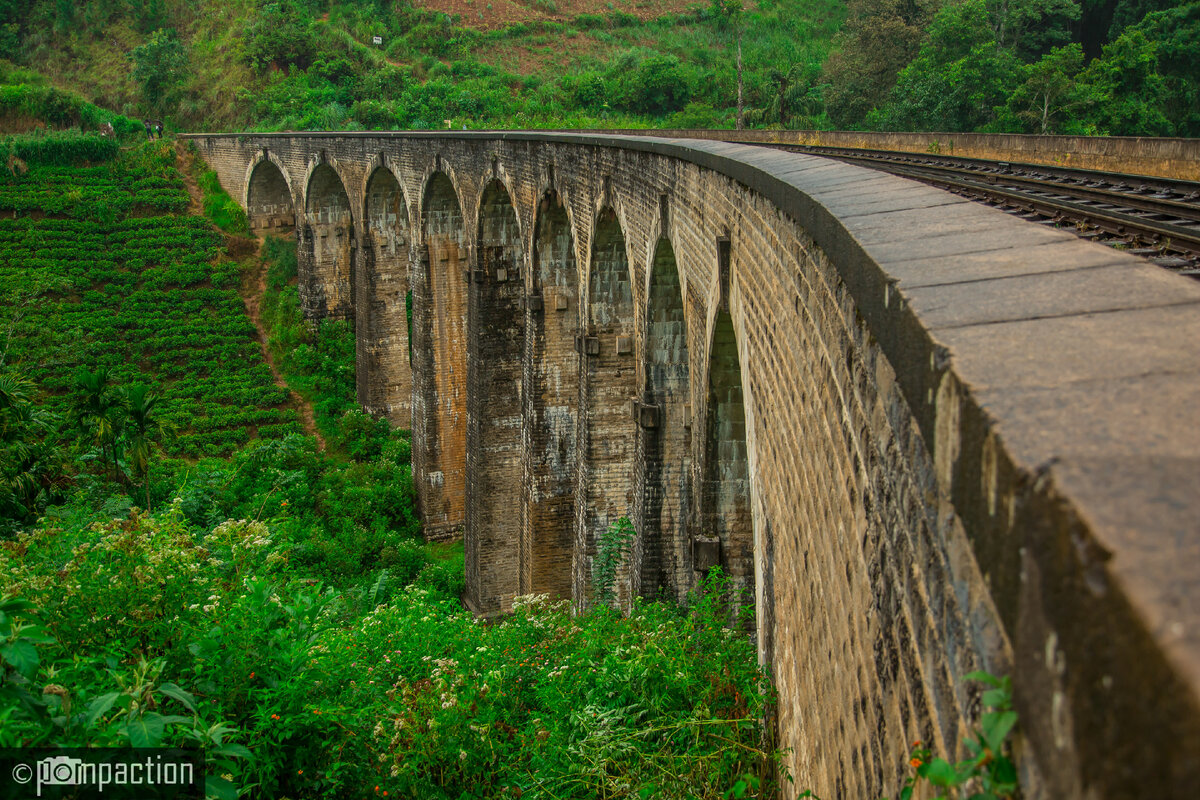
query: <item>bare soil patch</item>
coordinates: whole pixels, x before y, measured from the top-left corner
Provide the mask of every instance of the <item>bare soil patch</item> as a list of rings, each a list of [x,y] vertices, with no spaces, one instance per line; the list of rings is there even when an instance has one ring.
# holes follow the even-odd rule
[[[605,14],[613,11],[632,15],[643,21],[674,13],[683,13],[693,6],[700,5],[696,0],[416,0],[415,5],[430,10],[460,16],[462,26],[482,30],[494,30],[518,23],[537,21],[551,21],[565,23],[582,14]]]

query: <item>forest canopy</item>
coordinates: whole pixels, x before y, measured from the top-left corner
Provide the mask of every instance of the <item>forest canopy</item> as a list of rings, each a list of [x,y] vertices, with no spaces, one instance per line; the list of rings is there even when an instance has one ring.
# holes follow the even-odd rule
[[[747,127],[1196,136],[1200,129],[1200,4],[1195,0],[765,0],[741,3],[670,0],[572,0],[569,11],[550,0],[504,5],[503,15],[486,2],[451,3],[447,0],[370,0],[353,3],[336,0],[102,2],[98,0],[0,0],[0,43],[24,78],[3,83],[52,86],[129,117],[163,118],[172,129],[207,130],[498,128],[734,127],[740,94]]]

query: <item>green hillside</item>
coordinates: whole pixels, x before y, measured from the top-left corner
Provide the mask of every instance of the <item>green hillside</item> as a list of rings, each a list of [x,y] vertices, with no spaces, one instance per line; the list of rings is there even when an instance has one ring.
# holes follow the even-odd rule
[[[731,125],[736,95],[732,28],[703,4],[664,0],[622,2],[532,0],[526,3],[479,0],[431,0],[418,7],[408,2],[309,2],[294,0],[264,4],[240,0],[126,3],[79,0],[42,0],[30,4],[10,2],[7,53],[43,73],[57,86],[75,91],[101,105],[133,116],[158,115],[179,129],[401,128],[482,126]],[[770,70],[816,72],[841,21],[842,5],[834,0],[763,0],[747,13],[743,46],[748,106],[769,106],[776,93]]]
[[[748,126],[1200,136],[1200,3],[1195,0],[849,0],[367,0],[282,0],[268,4],[240,0],[32,0],[0,0],[0,53],[45,76],[49,83],[133,118],[163,118],[170,130],[407,129],[458,127],[734,127],[737,103],[737,41],[741,40],[744,120]]]

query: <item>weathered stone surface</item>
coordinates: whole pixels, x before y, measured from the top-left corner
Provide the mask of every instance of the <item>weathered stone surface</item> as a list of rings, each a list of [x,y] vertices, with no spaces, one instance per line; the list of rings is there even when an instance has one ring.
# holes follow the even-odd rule
[[[743,130],[737,133],[740,141],[886,150],[924,154],[935,153],[955,156],[1086,169],[1196,181],[1200,180],[1200,139],[1086,136],[1045,136],[1041,135],[920,132]],[[730,131],[631,131],[612,131],[632,135],[643,135],[729,138]]]
[[[639,534],[617,592],[683,594],[697,582],[696,565],[716,560],[755,593],[757,642],[780,694],[777,724],[796,786],[826,797],[872,798],[900,791],[914,738],[952,755],[979,710],[978,690],[961,682],[975,668],[1012,673],[1023,734],[1022,771],[1026,797],[1189,797],[1200,782],[1199,493],[1193,489],[1200,446],[1200,306],[1195,285],[1073,236],[856,167],[726,143],[588,134],[361,134],[195,136],[228,190],[247,201],[256,220],[288,212],[271,168],[280,171],[304,231],[335,223],[360,238],[348,263],[301,246],[304,305],[311,315],[353,313],[366,354],[399,346],[399,314],[371,294],[398,283],[362,263],[367,250],[381,263],[369,172],[385,161],[406,198],[410,239],[414,469],[427,531],[440,537],[466,527],[468,600],[482,614],[505,611],[515,592],[548,591],[587,603],[596,537],[617,516],[630,515]],[[312,175],[325,164],[341,178],[350,218],[314,193]],[[391,392],[372,385],[398,370],[371,367],[361,396],[373,408]],[[344,309],[343,262],[355,266],[356,309]]]

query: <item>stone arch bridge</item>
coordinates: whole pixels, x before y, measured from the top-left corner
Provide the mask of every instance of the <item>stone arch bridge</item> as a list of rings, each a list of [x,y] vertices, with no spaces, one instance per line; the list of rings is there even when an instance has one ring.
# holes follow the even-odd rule
[[[257,227],[297,232],[302,303],[309,318],[352,318],[357,329],[358,396],[364,407],[414,431],[414,479],[429,536],[465,536],[469,604],[479,613],[503,612],[520,593],[545,592],[588,603],[590,566],[604,530],[625,515],[637,531],[617,594],[683,598],[710,565],[719,565],[754,598],[757,646],[780,691],[776,726],[797,786],[829,798],[871,798],[899,792],[913,739],[952,754],[979,710],[978,691],[962,681],[975,668],[1013,674],[1021,722],[1023,783],[1027,797],[1181,797],[1200,786],[1200,489],[1200,286],[1112,250],[901,179],[814,157],[718,142],[565,134],[295,134],[195,135],[191,138]]]

